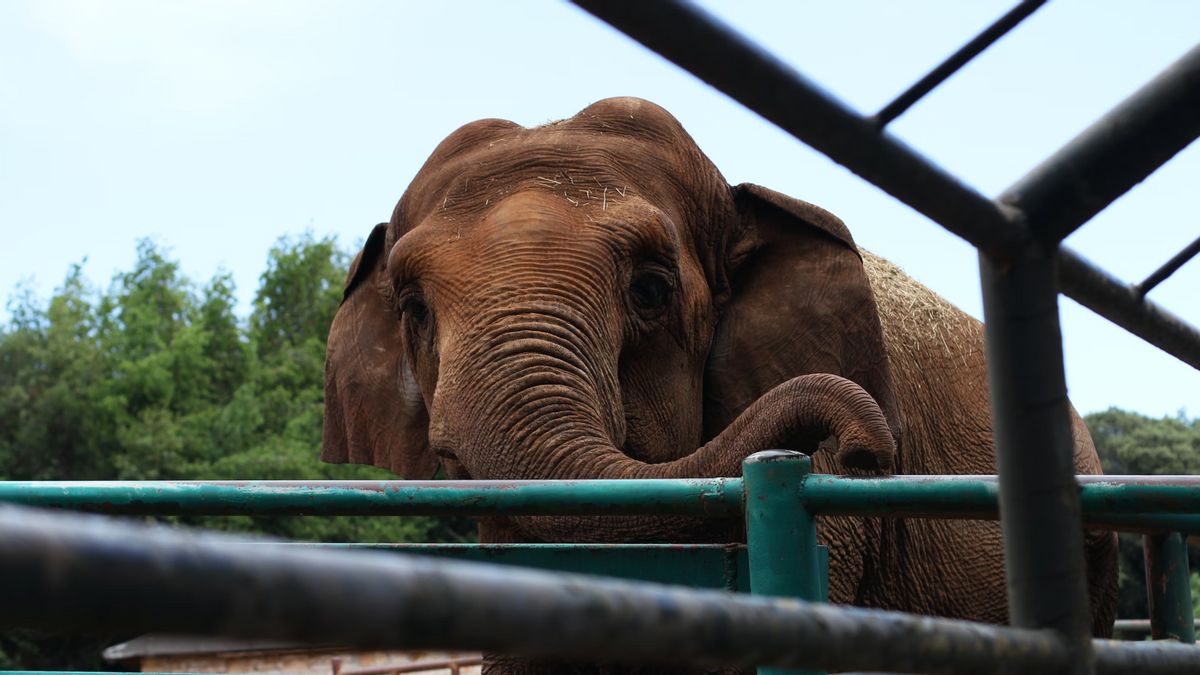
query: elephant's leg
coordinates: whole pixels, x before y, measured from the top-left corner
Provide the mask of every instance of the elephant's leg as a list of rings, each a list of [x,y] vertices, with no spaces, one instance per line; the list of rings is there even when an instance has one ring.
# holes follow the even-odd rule
[[[1089,595],[1093,621],[1092,631],[1095,638],[1111,638],[1116,614],[1118,591],[1118,566],[1117,537],[1115,533],[1107,531],[1085,530],[1084,535]]]

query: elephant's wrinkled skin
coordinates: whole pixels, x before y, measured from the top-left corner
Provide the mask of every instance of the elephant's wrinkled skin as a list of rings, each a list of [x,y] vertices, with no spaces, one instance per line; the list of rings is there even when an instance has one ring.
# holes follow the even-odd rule
[[[373,464],[412,478],[428,478],[440,463],[455,478],[514,479],[736,476],[743,456],[772,446],[814,451],[817,471],[841,473],[963,474],[995,472],[981,325],[880,259],[858,249],[840,219],[813,205],[749,184],[730,186],[670,114],[645,100],[601,100],[569,119],[530,129],[500,119],[468,123],[440,144],[408,188],[388,224],[377,225],[354,264],[329,338],[323,459]],[[820,536],[831,550],[831,601],[1000,623],[1007,621],[1000,532],[996,523],[830,518],[821,520]],[[525,518],[481,522],[480,537],[487,541],[725,541],[740,534],[682,518]],[[1088,533],[1089,578],[1095,634],[1108,635],[1115,610],[1116,560],[1113,534]],[[1075,415],[1075,467],[1080,474],[1101,472],[1090,435]]]

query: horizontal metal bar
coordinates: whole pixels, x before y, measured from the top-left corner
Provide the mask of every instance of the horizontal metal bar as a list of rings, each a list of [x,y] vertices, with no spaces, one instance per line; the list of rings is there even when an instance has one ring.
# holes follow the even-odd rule
[[[1169,311],[1142,297],[1135,289],[1088,262],[1077,253],[1063,246],[1058,255],[1058,281],[1061,292],[1110,321],[1195,368],[1200,370],[1200,331]]]
[[[998,200],[1021,211],[1034,236],[1048,245],[1054,245],[1149,175],[1200,135],[1200,48],[1199,44],[1094,123],[1005,191]]]
[[[992,475],[917,475],[882,477],[847,477],[814,473],[804,483],[804,495],[809,507],[819,514],[840,515],[878,515],[895,509],[906,515],[918,510],[945,511],[961,514],[985,516],[994,511],[998,489],[997,478]],[[1142,476],[1097,475],[1093,476],[1076,476],[1084,510],[1096,513],[1155,513],[1200,514],[1200,476]]]
[[[0,482],[0,502],[120,515],[569,515],[668,514],[731,518],[741,517],[743,483],[737,478],[673,480],[517,481],[176,481],[20,481]],[[805,482],[805,497],[814,512],[821,515],[860,515],[965,519],[997,519],[996,477],[985,475],[915,475],[868,479],[814,474]],[[1200,476],[1078,476],[1086,524],[1094,527],[1139,532],[1175,531],[1200,534]]]
[[[466,515],[682,515],[733,519],[742,515],[742,480],[720,478],[673,480],[522,481],[125,481],[22,481],[0,482],[0,501],[33,506],[65,508],[98,513],[136,515]]]
[[[882,128],[901,115],[919,100],[1010,31],[1044,4],[1046,0],[1024,0],[953,54],[873,116],[871,120],[877,127]]]
[[[1069,652],[1055,633],[820,604],[575,576],[409,556],[271,547],[229,546],[229,536],[183,534],[163,528],[72,514],[56,514],[0,505],[0,574],[5,590],[0,626],[54,626],[58,629],[142,630],[322,641],[373,648],[472,649],[569,660],[748,666],[761,665],[939,673],[1053,673],[1065,667]],[[1143,675],[1191,672],[1200,667],[1200,649],[1178,645],[1155,645],[1159,658],[1138,668]],[[1106,663],[1128,664],[1140,654],[1120,644],[1097,647],[1099,672],[1114,672]]]
[[[1149,619],[1119,619],[1114,622],[1114,632],[1118,634],[1137,636],[1145,636],[1150,634],[1152,629],[1151,622]],[[1200,629],[1200,619],[1195,619],[1193,623],[1195,628]]]
[[[1133,287],[1138,294],[1143,297],[1154,288],[1194,257],[1200,252],[1200,236],[1192,242],[1151,274],[1144,280]]]
[[[344,669],[335,669],[333,675],[399,675],[409,673],[426,673],[437,670],[451,670],[452,675],[459,673],[458,666],[474,666],[482,664],[483,660],[482,656],[477,657],[409,662],[390,666],[380,666],[364,668]]]
[[[257,544],[266,546],[313,547],[334,550],[344,549],[369,550],[515,566],[684,586],[750,592],[747,554],[744,546],[729,544],[362,544],[326,544],[288,543],[284,544]]]
[[[1031,234],[1020,211],[986,198],[869,121],[743,36],[685,0],[662,0],[644,3],[573,0],[577,5],[673,62],[970,243],[992,259],[1003,260],[1029,241]],[[1078,255],[1064,251],[1059,257],[1059,288],[1064,294],[1152,344],[1200,370],[1200,332],[1153,303],[1129,296],[1128,287],[1081,260]],[[1136,166],[1152,159],[1148,157],[1133,162]]]
[[[805,482],[804,493],[809,508],[819,515],[861,515],[955,519],[997,519],[998,484],[994,475],[949,475],[899,476],[884,478],[850,478],[814,474]],[[1085,524],[1094,528],[1141,532],[1174,531],[1200,534],[1200,476],[1077,476]]]
[[[859,114],[762,48],[699,8],[684,0],[659,0],[655,2],[610,2],[603,0],[574,0],[575,4],[668,59],[969,242],[991,256],[1001,256],[1020,247],[1029,233],[997,205]]]
[[[1140,642],[1127,642],[1112,640],[1093,640],[1096,659],[1096,675],[1128,675],[1132,673],[1197,673],[1200,666],[1194,659],[1200,654],[1200,647],[1168,641]]]

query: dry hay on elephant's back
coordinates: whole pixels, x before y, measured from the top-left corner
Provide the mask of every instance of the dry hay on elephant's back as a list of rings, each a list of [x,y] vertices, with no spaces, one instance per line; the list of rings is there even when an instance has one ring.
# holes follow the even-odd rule
[[[939,344],[947,355],[959,355],[965,360],[967,355],[982,347],[982,324],[905,273],[900,267],[868,251],[860,249],[867,275],[875,295],[885,340],[890,351],[901,350],[911,353]]]

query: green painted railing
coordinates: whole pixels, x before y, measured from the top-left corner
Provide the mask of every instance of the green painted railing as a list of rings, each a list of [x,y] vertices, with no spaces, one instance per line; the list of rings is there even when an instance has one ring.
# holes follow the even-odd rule
[[[223,481],[136,482],[88,481],[0,482],[0,502],[121,515],[603,515],[665,514],[717,518],[741,518],[744,487],[742,478],[674,480],[507,481]],[[998,487],[994,476],[935,475],[870,478],[812,475],[795,486],[800,502],[815,515],[895,516],[963,519],[996,519]],[[1085,522],[1095,527],[1125,531],[1200,534],[1200,476],[1081,476],[1079,487]]]
[[[668,514],[707,518],[745,518],[748,545],[605,544],[524,544],[488,545],[252,543],[247,546],[306,546],[380,549],[450,558],[821,601],[828,595],[827,552],[816,544],[814,518],[824,515],[974,519],[997,519],[998,485],[994,476],[910,476],[859,478],[810,474],[807,456],[774,450],[754,456],[744,465],[745,478],[675,480],[498,482],[402,481],[58,482],[0,482],[0,502],[119,515],[607,515]],[[1190,616],[1184,617],[1182,608],[1190,608],[1186,553],[1180,534],[1200,533],[1200,479],[1189,477],[1080,477],[1080,494],[1085,522],[1095,527],[1145,532],[1152,579],[1149,588],[1154,634],[1193,642]]]

